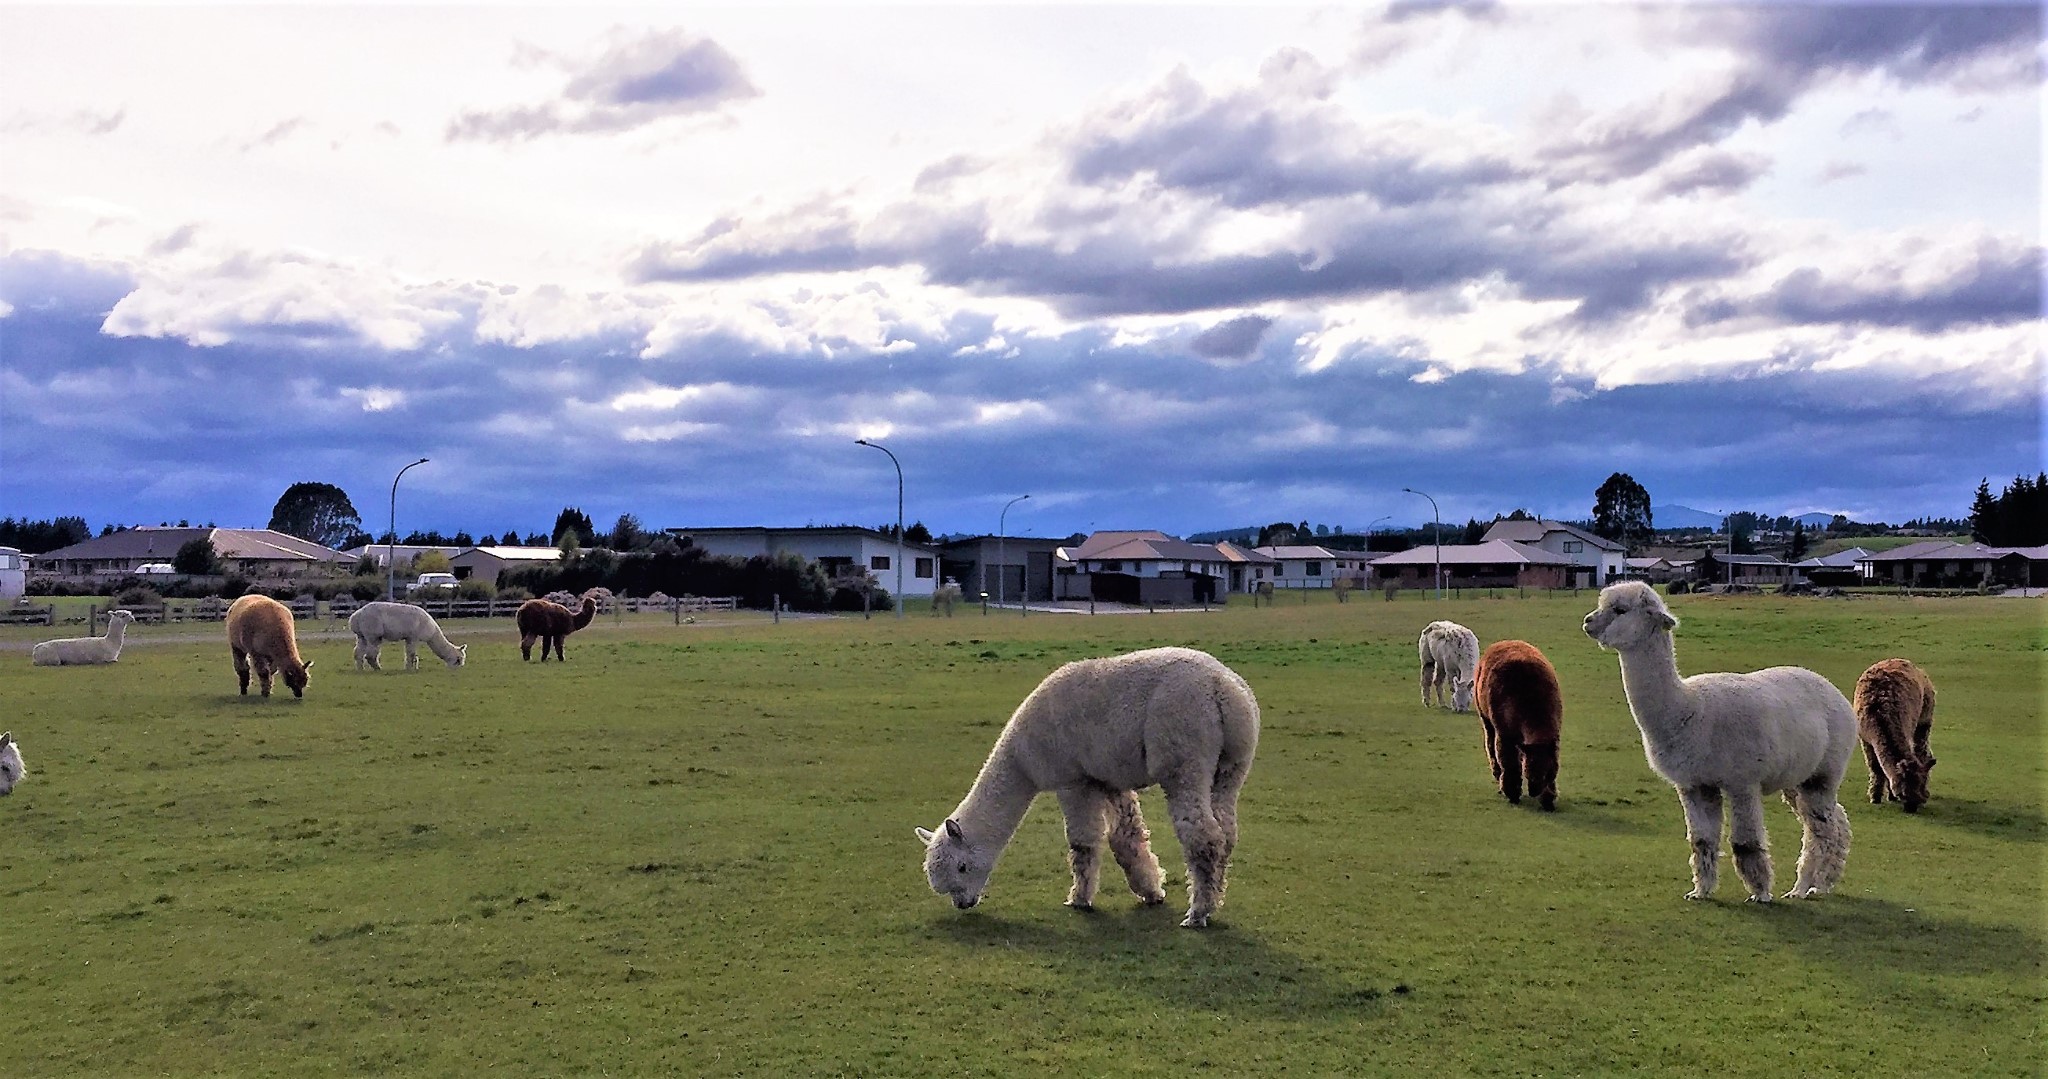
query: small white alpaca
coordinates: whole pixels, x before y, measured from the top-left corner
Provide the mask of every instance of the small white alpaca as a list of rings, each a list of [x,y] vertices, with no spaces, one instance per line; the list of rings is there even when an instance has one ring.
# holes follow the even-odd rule
[[[108,613],[108,628],[105,636],[62,639],[38,643],[32,650],[32,665],[45,666],[110,664],[116,662],[123,645],[126,627],[135,620],[131,611],[119,608]]]
[[[1772,869],[1763,815],[1763,794],[1782,791],[1804,825],[1797,880],[1785,898],[1814,898],[1833,890],[1843,874],[1851,839],[1848,816],[1836,797],[1851,754],[1858,743],[1856,720],[1848,699],[1822,676],[1800,667],[1776,667],[1749,674],[1715,673],[1679,677],[1671,631],[1679,624],[1653,589],[1642,582],[1625,582],[1604,588],[1597,608],[1586,616],[1583,630],[1601,646],[1619,653],[1624,690],[1651,768],[1676,787],[1683,805],[1692,852],[1694,886],[1687,899],[1706,899],[1715,888],[1724,796],[1728,799],[1735,867],[1756,902],[1768,902],[1772,894]]]
[[[12,788],[26,775],[26,769],[17,744],[13,740],[11,732],[0,733],[0,796],[11,794]]]
[[[1450,684],[1452,710],[1462,713],[1472,710],[1473,688],[1480,651],[1478,639],[1473,631],[1455,622],[1440,620],[1428,624],[1418,638],[1422,703],[1426,706],[1442,707],[1444,686]]]
[[[1259,731],[1258,703],[1244,679],[1207,653],[1185,648],[1155,648],[1123,655],[1068,663],[1045,678],[1014,712],[965,798],[937,832],[915,829],[926,846],[925,868],[931,888],[965,910],[979,902],[997,860],[1039,792],[1056,791],[1065,820],[1073,883],[1066,904],[1080,910],[1092,909],[1099,878],[1099,847],[1106,839],[1133,892],[1147,905],[1164,903],[1163,877],[1140,812],[1136,791],[1156,784],[1162,787],[1187,861],[1191,904],[1182,926],[1204,927],[1223,899],[1228,862],[1237,838],[1237,799],[1252,762]]]
[[[382,644],[386,641],[404,641],[406,657],[405,670],[415,671],[419,668],[417,645],[422,642],[451,669],[462,667],[466,660],[466,647],[452,644],[432,616],[420,607],[407,603],[377,601],[364,604],[349,617],[348,625],[356,640],[354,657],[357,670],[381,670],[379,659]]]

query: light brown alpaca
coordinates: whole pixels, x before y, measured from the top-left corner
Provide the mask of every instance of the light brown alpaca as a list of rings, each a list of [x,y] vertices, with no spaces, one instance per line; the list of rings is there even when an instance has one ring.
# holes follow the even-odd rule
[[[1472,695],[1484,728],[1489,762],[1499,790],[1512,803],[1519,804],[1525,776],[1529,793],[1538,798],[1542,810],[1553,810],[1557,794],[1558,747],[1562,718],[1561,690],[1554,668],[1536,647],[1519,639],[1495,642],[1480,655]]]
[[[1907,659],[1892,658],[1870,665],[1857,680],[1853,701],[1859,736],[1870,773],[1868,798],[1875,805],[1889,798],[1901,802],[1905,811],[1912,814],[1929,799],[1928,776],[1936,761],[1928,744],[1936,698],[1934,688],[1925,672]]]
[[[245,696],[249,688],[252,663],[264,697],[270,697],[274,672],[282,671],[284,680],[296,698],[302,698],[309,679],[310,662],[302,662],[296,646],[294,617],[290,609],[278,601],[253,593],[237,598],[227,612],[226,627],[241,694]]]
[[[551,646],[558,661],[567,661],[562,649],[564,637],[585,627],[595,618],[596,600],[586,594],[575,613],[558,603],[543,599],[531,599],[522,604],[516,614],[516,622],[521,635],[522,660],[531,660],[531,647],[537,638],[542,642],[542,662],[546,661]]]

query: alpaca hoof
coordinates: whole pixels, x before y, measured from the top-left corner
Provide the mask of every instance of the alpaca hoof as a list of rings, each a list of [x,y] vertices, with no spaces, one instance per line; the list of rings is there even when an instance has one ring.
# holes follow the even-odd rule
[[[1209,917],[1205,915],[1198,915],[1190,913],[1179,923],[1181,927],[1192,928],[1206,928],[1209,924]]]
[[[1695,889],[1684,894],[1683,898],[1689,901],[1702,901],[1710,898],[1710,893],[1695,888]]]
[[[1076,912],[1091,913],[1095,910],[1092,902],[1080,901],[1070,899],[1064,904]]]
[[[1782,896],[1786,899],[1806,899],[1817,898],[1821,893],[1819,888],[1810,886],[1803,888],[1796,886]]]
[[[1547,812],[1555,812],[1555,801],[1554,797],[1546,796],[1540,800],[1540,805],[1541,809]]]
[[[1767,904],[1772,902],[1772,896],[1767,892],[1751,894],[1746,902],[1761,904]]]

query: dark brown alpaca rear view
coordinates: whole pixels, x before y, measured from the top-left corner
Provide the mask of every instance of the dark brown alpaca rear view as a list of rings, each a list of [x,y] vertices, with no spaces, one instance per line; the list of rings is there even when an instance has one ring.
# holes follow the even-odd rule
[[[542,642],[542,662],[546,661],[550,647],[559,661],[566,661],[562,643],[567,635],[588,625],[596,614],[596,600],[585,595],[578,610],[573,612],[561,604],[543,599],[531,599],[522,604],[516,614],[516,622],[521,635],[522,660],[531,660],[531,646],[537,638]]]
[[[1488,758],[1499,790],[1510,802],[1519,804],[1526,776],[1528,792],[1537,798],[1543,810],[1554,810],[1562,713],[1561,689],[1553,667],[1538,649],[1523,640],[1505,640],[1490,645],[1479,658],[1474,689],[1475,708],[1484,726]]]
[[[1889,798],[1900,802],[1907,813],[1914,813],[1929,799],[1929,773],[1936,762],[1929,744],[1936,690],[1925,672],[1907,659],[1892,658],[1871,665],[1857,680],[1853,702],[1859,733],[1870,774],[1868,798],[1875,805]]]

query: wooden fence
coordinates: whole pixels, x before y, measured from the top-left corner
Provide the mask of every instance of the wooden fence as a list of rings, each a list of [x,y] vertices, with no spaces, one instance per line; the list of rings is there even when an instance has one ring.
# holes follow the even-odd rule
[[[688,597],[656,599],[620,597],[600,602],[600,614],[647,613],[670,613],[679,623],[685,614],[713,611],[737,611],[738,597]],[[134,615],[137,623],[152,624],[223,621],[230,602],[219,598],[198,599],[167,599],[163,604],[122,606]],[[406,601],[440,618],[512,617],[522,601],[498,600],[414,599]],[[364,604],[346,596],[321,604],[308,596],[284,602],[297,619],[329,618],[343,621]],[[56,625],[55,606],[14,606],[0,609],[0,625]],[[87,610],[90,631],[97,634],[110,607],[94,605]]]

